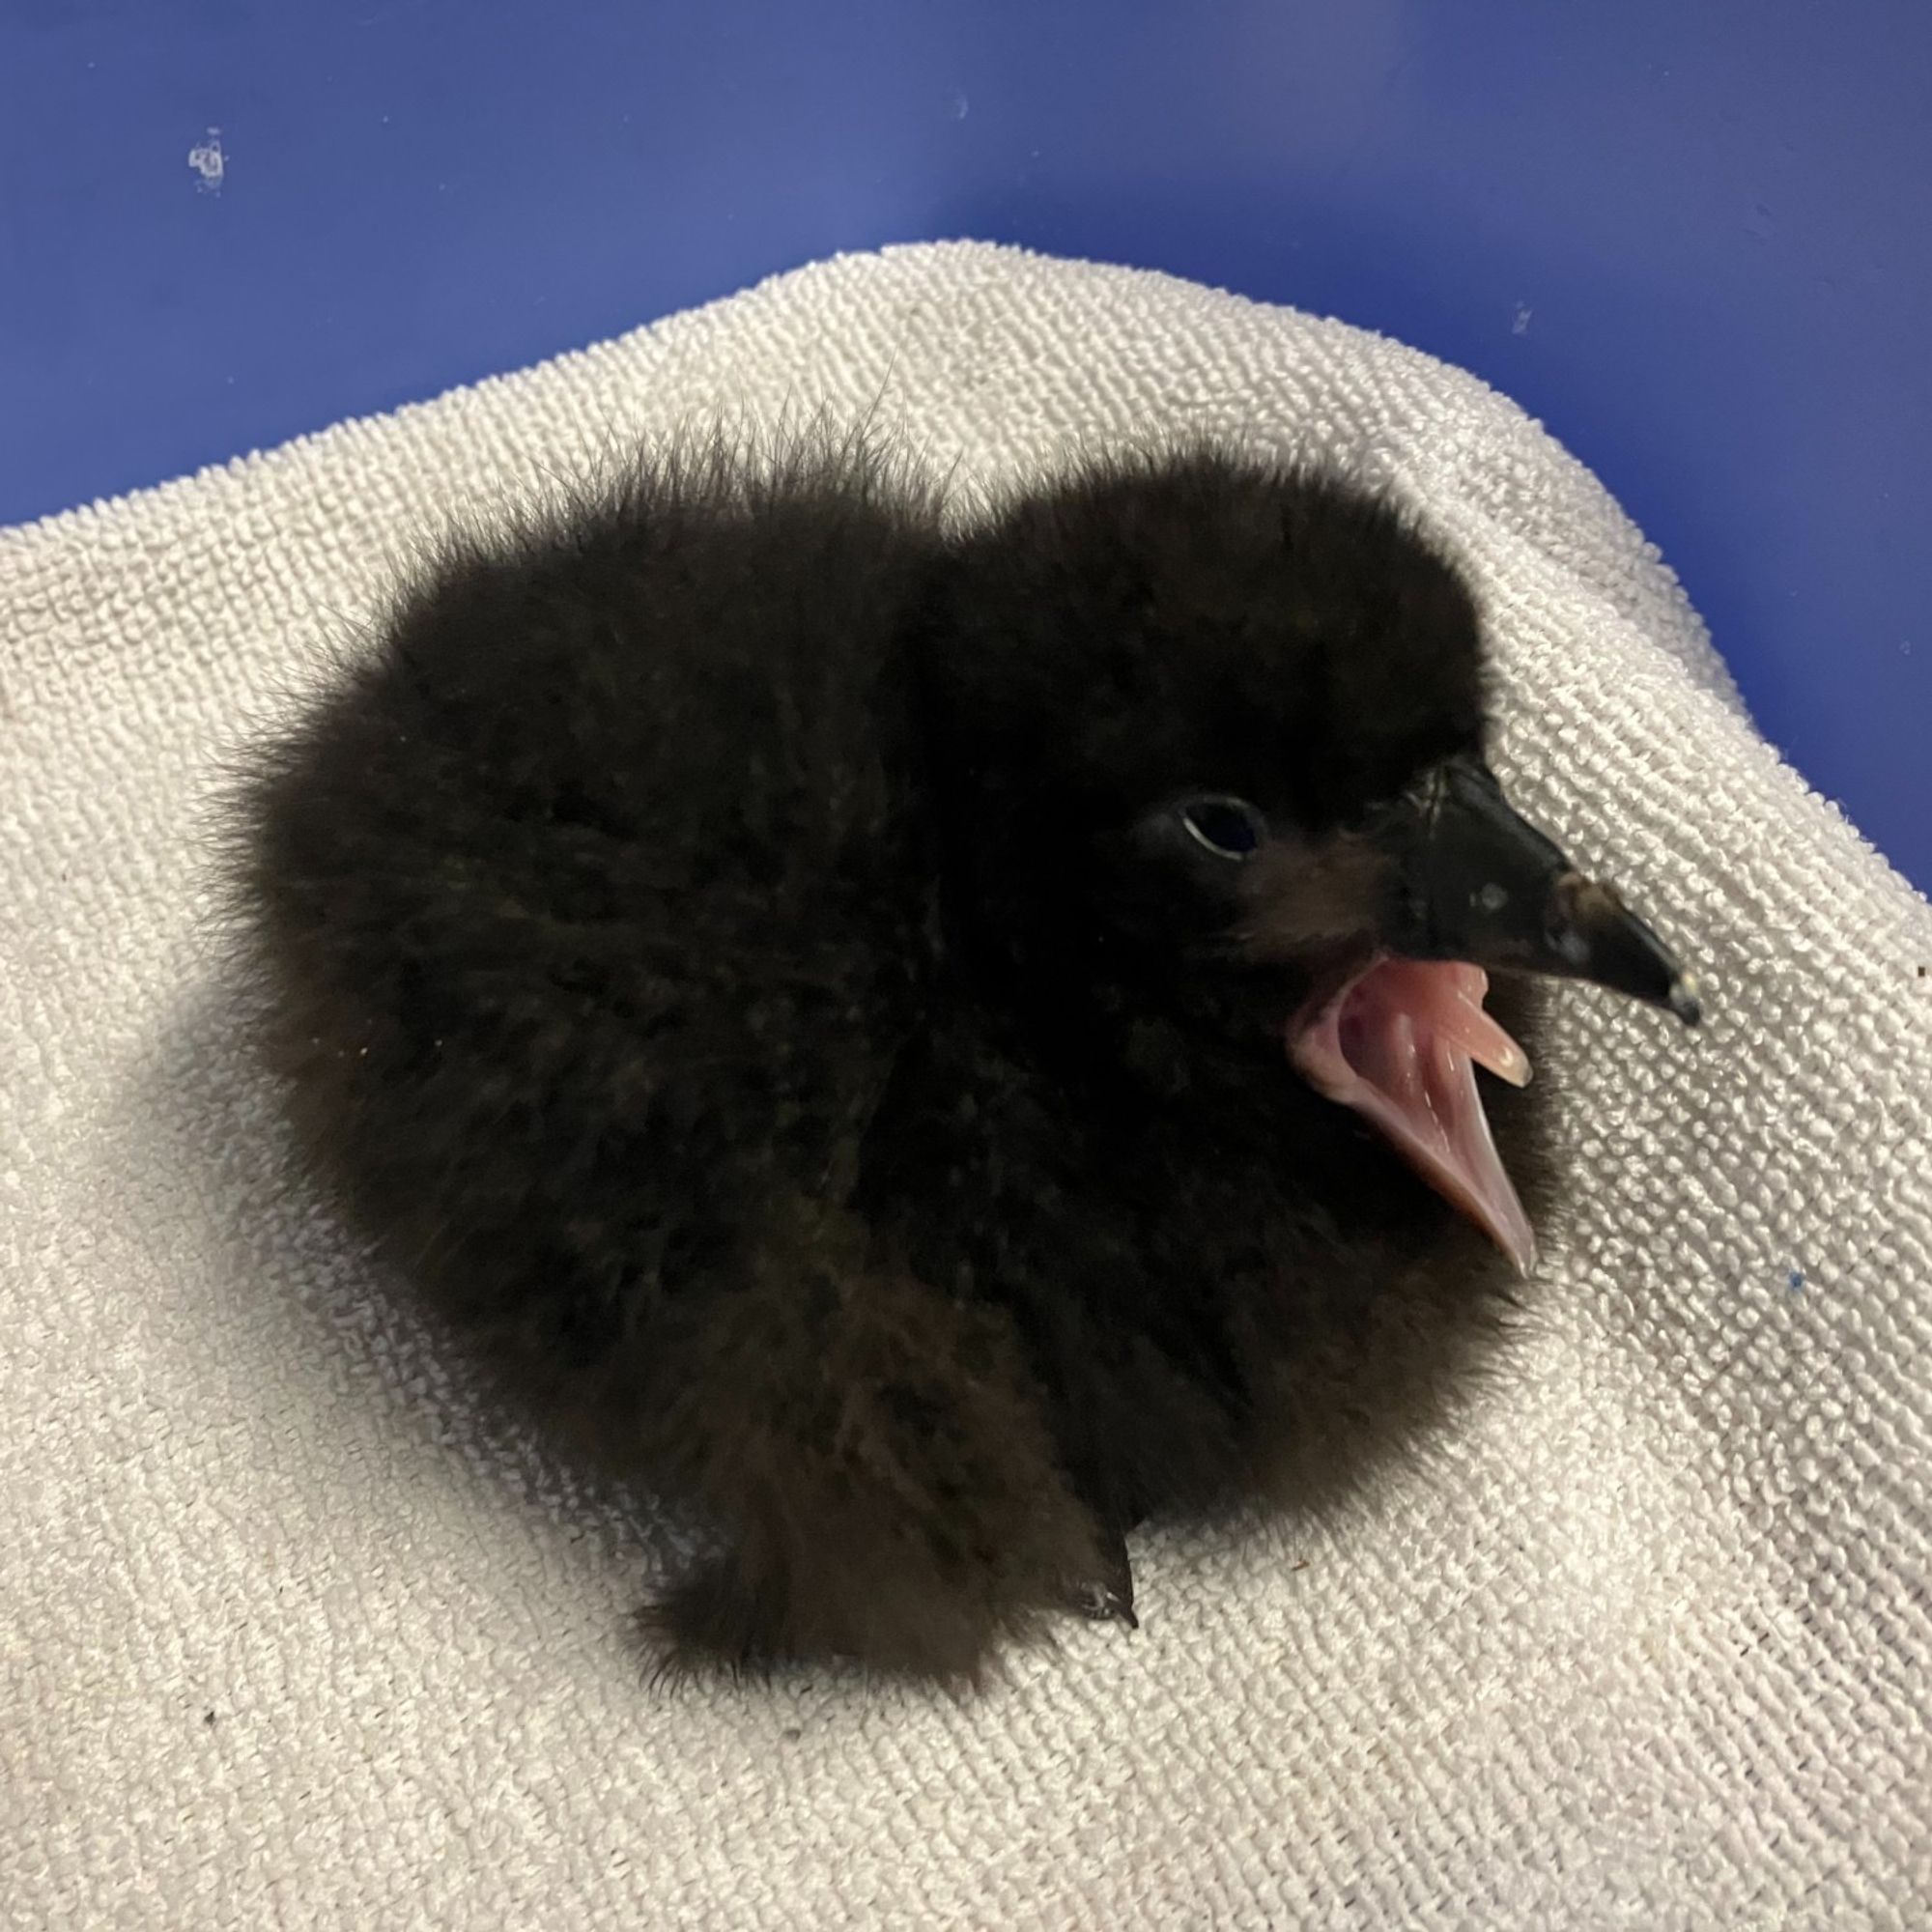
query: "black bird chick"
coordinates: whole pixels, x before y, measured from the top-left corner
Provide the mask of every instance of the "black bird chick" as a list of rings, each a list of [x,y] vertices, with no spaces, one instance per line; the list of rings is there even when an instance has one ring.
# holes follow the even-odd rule
[[[645,1613],[672,1667],[853,1657],[881,1671],[961,1682],[1069,1606],[1134,1621],[1125,1535],[1142,1520],[1318,1505],[1423,1429],[1483,1350],[1532,1229],[1508,1169],[1534,1157],[1525,1047],[1484,1009],[1487,969],[1591,978],[1696,1016],[1690,986],[1653,934],[1511,810],[1486,765],[1481,625],[1465,584],[1394,511],[1335,482],[1208,450],[1096,461],[952,534],[916,478],[862,450],[803,446],[759,467],[687,454],[549,524],[455,550],[399,600],[381,644],[265,756],[246,798],[242,880],[303,1149],[356,1221],[565,1436],[624,1476],[699,1506],[717,1545]],[[1492,1129],[1476,1069],[1497,1075]]]

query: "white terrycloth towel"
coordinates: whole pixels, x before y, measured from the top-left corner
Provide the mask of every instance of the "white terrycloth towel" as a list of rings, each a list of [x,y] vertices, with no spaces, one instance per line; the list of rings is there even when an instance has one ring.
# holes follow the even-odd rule
[[[1384,339],[1150,274],[956,245],[838,260],[586,353],[107,506],[2,534],[0,1247],[0,1918],[11,1927],[576,1927],[1932,1926],[1927,1341],[1932,1341],[1932,911],[1755,736],[1675,582],[1593,479],[1518,410],[1470,378]],[[1271,1540],[1158,1539],[1141,1548],[1142,1633],[1079,1625],[979,1701],[862,1693],[843,1682],[653,1694],[623,1632],[646,1561],[617,1515],[468,1405],[446,1363],[325,1216],[275,1180],[280,1131],[210,940],[205,806],[238,733],[274,710],[317,641],[354,633],[413,533],[529,494],[679,422],[818,407],[884,421],[971,478],[1038,469],[1077,443],[1185,428],[1322,456],[1406,494],[1464,555],[1486,593],[1499,654],[1504,765],[1526,810],[1644,908],[1707,972],[1712,1017],[1698,1037],[1589,989],[1562,993],[1545,1053],[1569,1179],[1508,1371],[1425,1457],[1332,1523]]]

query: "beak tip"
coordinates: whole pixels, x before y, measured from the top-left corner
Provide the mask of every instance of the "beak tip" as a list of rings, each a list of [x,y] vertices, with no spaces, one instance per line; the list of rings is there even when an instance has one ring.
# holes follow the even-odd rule
[[[1689,973],[1681,973],[1673,980],[1667,995],[1667,1004],[1671,1011],[1687,1026],[1695,1027],[1702,1019],[1703,1006],[1699,985],[1694,976]]]

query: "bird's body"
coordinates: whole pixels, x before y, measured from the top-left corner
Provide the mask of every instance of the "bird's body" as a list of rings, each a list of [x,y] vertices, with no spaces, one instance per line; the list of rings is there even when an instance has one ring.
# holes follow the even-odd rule
[[[1132,1615],[1123,1536],[1145,1519],[1321,1503],[1435,1415],[1491,1335],[1509,1277],[1502,1257],[1290,1050],[1312,1009],[1363,966],[1388,886],[1363,832],[1420,774],[1482,751],[1479,627],[1461,582],[1389,512],[1330,484],[1206,452],[1096,465],[952,534],[915,479],[860,452],[803,446],[759,468],[692,457],[641,472],[603,502],[448,557],[400,600],[384,639],[268,757],[249,794],[245,884],[304,1150],[355,1219],[564,1434],[621,1473],[696,1503],[718,1532],[717,1553],[673,1582],[650,1616],[674,1663],[854,1656],[883,1670],[960,1680],[1070,1605]],[[1493,1121],[1506,1164],[1536,1172],[1529,1095],[1499,1088]]]

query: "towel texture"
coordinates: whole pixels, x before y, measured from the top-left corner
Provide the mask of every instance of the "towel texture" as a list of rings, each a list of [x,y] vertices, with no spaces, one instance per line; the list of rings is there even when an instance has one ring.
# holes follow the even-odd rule
[[[833,261],[614,343],[121,502],[1,534],[0,1247],[6,1296],[0,1400],[0,1920],[22,1927],[516,1927],[1877,1926],[1932,1924],[1927,1483],[1932,1482],[1932,911],[1756,738],[1675,582],[1593,479],[1519,411],[1465,375],[1362,332],[1151,275],[960,244]],[[461,1379],[327,1219],[276,1178],[281,1137],[209,928],[206,808],[224,754],[307,677],[316,646],[354,634],[415,533],[509,502],[682,422],[816,408],[887,423],[969,480],[1038,470],[1078,443],[1185,428],[1323,457],[1404,494],[1469,562],[1497,638],[1505,777],[1579,862],[1621,882],[1711,980],[1711,1021],[1697,1037],[1586,989],[1557,998],[1545,1060],[1569,1182],[1506,1369],[1427,1456],[1338,1519],[1247,1544],[1176,1537],[1142,1547],[1142,1633],[1081,1626],[970,1704],[820,1680],[761,1691],[650,1691],[623,1630],[648,1563],[614,1498],[590,1494],[469,1405]]]

